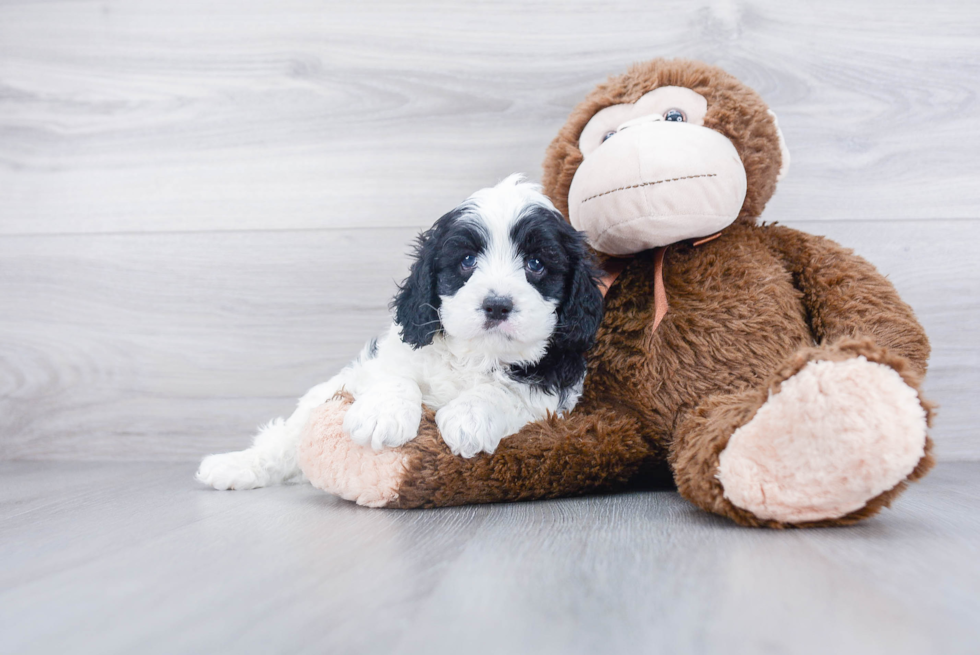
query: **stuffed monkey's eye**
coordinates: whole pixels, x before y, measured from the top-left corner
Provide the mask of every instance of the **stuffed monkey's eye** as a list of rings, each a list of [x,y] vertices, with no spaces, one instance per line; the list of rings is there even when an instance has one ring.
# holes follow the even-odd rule
[[[670,109],[665,112],[663,116],[665,121],[676,122],[686,122],[686,116],[683,111],[676,109]]]
[[[469,271],[475,268],[477,263],[477,257],[471,254],[465,256],[460,263],[460,268],[465,272]]]
[[[603,136],[602,141],[603,142],[604,142],[610,138],[618,132],[614,130],[608,132]]]
[[[525,264],[525,268],[531,273],[536,275],[540,275],[544,270],[544,265],[539,259],[535,258],[529,258]]]

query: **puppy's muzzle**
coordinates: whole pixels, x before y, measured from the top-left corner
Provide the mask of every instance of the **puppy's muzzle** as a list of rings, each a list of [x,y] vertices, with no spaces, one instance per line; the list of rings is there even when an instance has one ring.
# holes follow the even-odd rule
[[[514,306],[513,300],[509,297],[495,295],[486,297],[483,302],[482,307],[485,317],[484,329],[488,329],[500,324],[507,320],[510,316],[513,310]]]

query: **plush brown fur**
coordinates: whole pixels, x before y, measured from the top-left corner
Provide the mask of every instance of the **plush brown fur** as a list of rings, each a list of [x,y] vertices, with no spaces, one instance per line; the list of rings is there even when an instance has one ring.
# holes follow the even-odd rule
[[[606,314],[590,357],[585,392],[571,416],[537,423],[502,441],[496,453],[468,459],[453,457],[439,437],[430,413],[425,417],[419,437],[405,448],[411,453],[408,476],[399,488],[398,507],[423,507],[555,497],[618,488],[668,462],[681,495],[698,506],[748,526],[787,527],[791,525],[759,518],[727,501],[717,477],[718,459],[733,432],[751,419],[770,393],[812,359],[839,360],[860,356],[893,368],[916,390],[926,369],[930,344],[910,309],[873,265],[831,241],[777,225],[756,225],[755,221],[774,191],[781,160],[776,127],[758,95],[719,69],[695,62],[658,60],[641,64],[597,87],[574,111],[549,148],[545,164],[544,190],[566,214],[568,188],[582,157],[577,147],[579,132],[595,112],[614,103],[631,102],[660,85],[686,86],[707,97],[706,125],[728,136],[740,154],[747,172],[748,192],[738,220],[715,240],[697,247],[684,242],[667,247],[663,278],[671,309],[654,332],[654,251],[636,254],[606,296]],[[869,501],[863,508],[837,519],[796,525],[846,525],[875,514],[905,488],[905,482]],[[925,475],[932,462],[931,441],[909,481]]]
[[[744,525],[771,527],[789,527],[777,521],[759,519],[749,512],[733,505],[724,497],[722,488],[714,473],[718,468],[718,459],[730,436],[736,429],[750,421],[769,396],[778,392],[782,383],[798,372],[810,361],[819,360],[841,361],[861,355],[869,361],[885,364],[895,369],[907,384],[918,390],[921,379],[910,361],[875,345],[871,339],[844,339],[834,346],[825,346],[802,349],[770,378],[764,386],[737,393],[715,395],[689,415],[679,427],[670,451],[670,461],[680,493],[690,499],[707,499],[709,511],[729,517]],[[869,501],[865,507],[833,520],[801,523],[794,527],[812,527],[851,524],[875,514],[907,487],[904,482]],[[908,479],[916,480],[925,475],[934,464],[931,439],[927,439],[924,455]],[[931,425],[933,405],[919,396]]]
[[[750,420],[772,390],[813,359],[840,360],[861,355],[894,368],[910,386],[918,389],[930,348],[924,334],[890,283],[861,258],[829,241],[782,227],[741,224],[727,229],[720,238],[698,247],[678,243],[667,250],[664,282],[670,298],[670,310],[657,330],[653,332],[653,251],[637,254],[609,292],[604,320],[590,362],[585,394],[570,417],[532,425],[503,441],[495,454],[466,460],[451,455],[428,416],[418,439],[407,446],[413,453],[411,474],[399,491],[398,507],[421,507],[553,497],[613,489],[667,459],[680,492],[695,504],[745,525],[788,527],[775,521],[761,520],[727,501],[716,478],[718,458],[733,431]],[[904,489],[904,483],[869,502],[868,506],[839,519],[802,525],[845,525],[875,514]],[[787,247],[795,249],[801,260],[820,267],[795,271],[785,263]],[[931,443],[911,479],[921,477],[932,466]],[[834,289],[852,289],[843,299],[829,291],[816,295],[829,278]],[[815,316],[820,331],[810,328]],[[874,311],[855,311],[855,304]]]
[[[427,507],[560,497],[623,486],[638,472],[652,452],[639,434],[639,426],[634,419],[611,411],[599,410],[582,416],[574,425],[553,417],[528,426],[519,434],[503,440],[493,456],[480,456],[467,460],[453,455],[440,437],[431,411],[425,414],[418,438],[405,446],[412,454],[407,479],[400,487],[396,507]]]

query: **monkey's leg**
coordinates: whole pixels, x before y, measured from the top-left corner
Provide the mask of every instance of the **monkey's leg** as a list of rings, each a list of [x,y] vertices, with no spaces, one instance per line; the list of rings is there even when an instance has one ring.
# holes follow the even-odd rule
[[[301,442],[299,458],[302,469],[315,487],[370,507],[415,508],[536,499],[575,495],[623,486],[651,457],[650,448],[639,435],[636,419],[605,409],[572,413],[567,419],[554,418],[526,425],[519,433],[503,439],[495,452],[464,459],[452,454],[439,435],[431,410],[424,414],[417,439],[399,448],[376,451],[354,444],[342,428],[347,402],[338,398],[320,407],[315,413]]]
[[[745,525],[777,527],[849,524],[874,515],[906,488],[906,482],[920,478],[932,467],[931,442],[926,433],[931,414],[931,406],[918,395],[919,378],[908,361],[867,341],[847,340],[834,346],[803,349],[776,373],[768,385],[741,393],[710,397],[681,420],[669,457],[680,493],[696,505]]]

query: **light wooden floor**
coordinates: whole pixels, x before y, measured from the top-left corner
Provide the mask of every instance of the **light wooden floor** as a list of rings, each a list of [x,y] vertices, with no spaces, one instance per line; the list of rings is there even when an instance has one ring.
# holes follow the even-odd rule
[[[23,462],[0,464],[0,653],[331,653],[504,653],[508,654],[685,653],[793,653],[882,655],[976,653],[980,650],[980,463],[945,463],[879,517],[855,528],[783,532],[745,529],[697,511],[672,492],[642,492],[556,501],[421,511],[369,510],[324,495],[305,485],[245,492],[215,492],[194,483],[190,464],[68,464]]]

